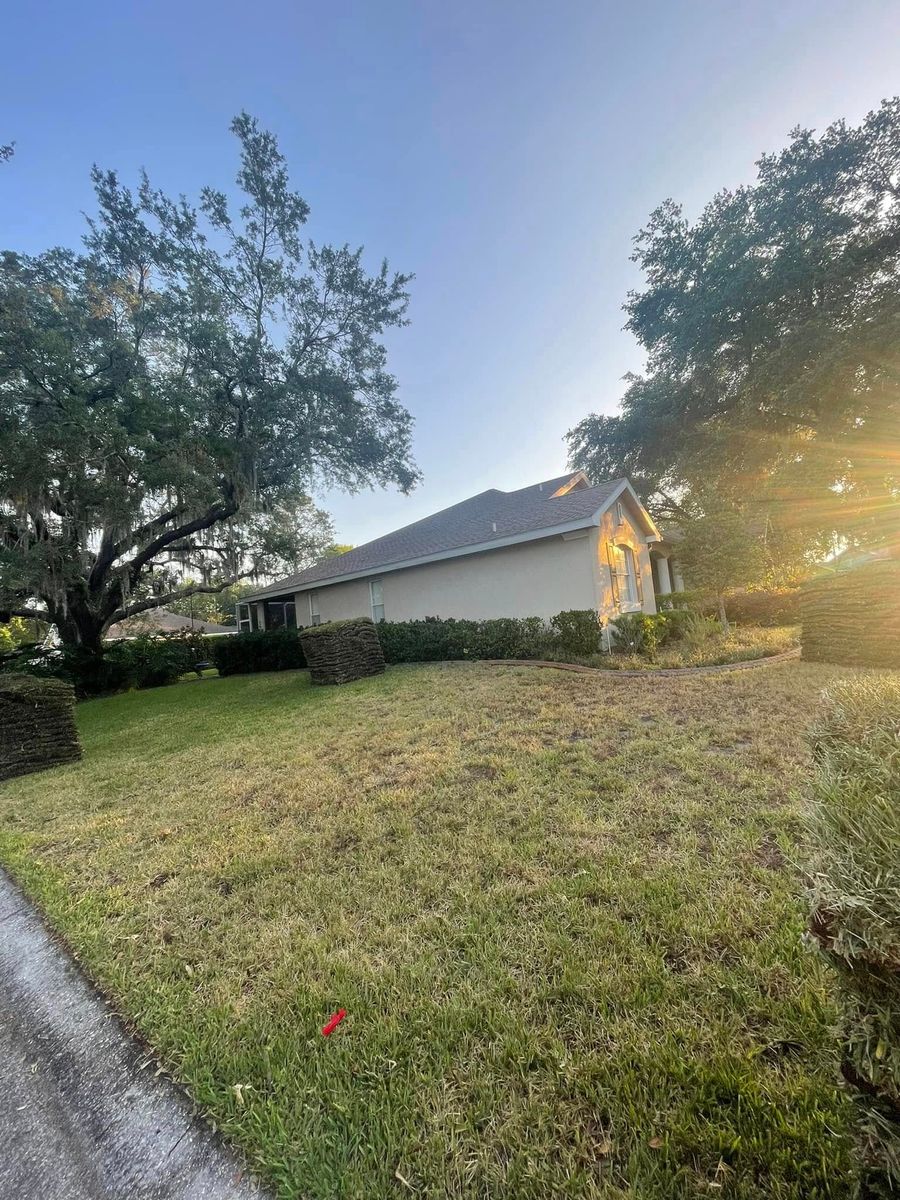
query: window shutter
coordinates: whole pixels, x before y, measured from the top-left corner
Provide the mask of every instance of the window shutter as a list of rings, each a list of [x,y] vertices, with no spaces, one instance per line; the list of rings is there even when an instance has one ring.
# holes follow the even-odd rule
[[[643,585],[642,572],[640,558],[640,552],[636,553],[632,552],[635,573],[638,602],[643,606]]]
[[[619,589],[617,569],[614,550],[611,542],[607,542],[607,555],[609,563],[612,594],[614,604],[619,608]]]

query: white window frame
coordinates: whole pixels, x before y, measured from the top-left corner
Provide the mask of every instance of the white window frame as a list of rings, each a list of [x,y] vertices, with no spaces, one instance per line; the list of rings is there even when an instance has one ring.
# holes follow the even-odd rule
[[[308,594],[310,625],[315,626],[321,624],[321,617],[319,605],[319,596],[317,590],[311,590]]]
[[[616,501],[616,512],[617,526],[622,526],[625,522],[624,507],[622,501]]]
[[[249,603],[240,603],[237,605],[238,629],[238,633],[252,632],[252,626],[251,607]],[[241,614],[246,612],[246,617]]]
[[[637,573],[638,567],[637,560],[633,550],[630,546],[623,544],[614,544],[613,549],[613,558],[619,609],[622,613],[641,609],[641,603],[639,585]]]
[[[382,578],[369,580],[370,605],[372,619],[376,624],[385,619],[383,584]]]

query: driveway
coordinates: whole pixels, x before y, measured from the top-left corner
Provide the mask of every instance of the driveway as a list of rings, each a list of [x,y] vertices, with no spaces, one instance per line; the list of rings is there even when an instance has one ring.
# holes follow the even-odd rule
[[[5,1200],[251,1200],[264,1200],[265,1194],[238,1159],[194,1113],[188,1098],[166,1078],[156,1076],[156,1063],[137,1045],[65,951],[50,936],[37,913],[6,874],[0,871],[0,1060],[5,1068],[0,1103],[0,1199]]]

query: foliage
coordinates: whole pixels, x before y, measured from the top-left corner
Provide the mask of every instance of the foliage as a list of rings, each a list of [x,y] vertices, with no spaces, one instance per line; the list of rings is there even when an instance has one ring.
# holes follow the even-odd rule
[[[386,330],[405,323],[409,276],[365,270],[361,251],[303,241],[308,206],[290,186],[275,140],[244,113],[231,124],[240,145],[240,207],[233,213],[224,192],[205,187],[196,206],[153,189],[146,176],[133,192],[113,172],[93,170],[97,207],[81,253],[57,248],[32,257],[10,251],[0,257],[0,609],[15,612],[36,596],[66,642],[98,650],[108,624],[151,607],[169,606],[193,592],[217,592],[240,579],[291,570],[315,560],[332,539],[329,522],[307,497],[314,482],[350,488],[395,483],[406,492],[418,478],[410,459],[411,416],[397,402],[382,340]]]
[[[616,645],[630,652],[643,654],[652,659],[660,640],[662,626],[664,618],[662,614],[652,615],[641,612],[620,615],[611,623]]]
[[[207,639],[211,659],[222,676],[239,674],[299,669],[307,666],[297,629],[285,629],[263,630],[232,635],[223,635]]]
[[[800,589],[795,587],[736,590],[729,592],[725,598],[725,605],[730,621],[740,624],[746,624],[766,627],[800,624]],[[667,612],[690,610],[703,615],[711,615],[717,612],[718,604],[716,598],[697,590],[656,596],[658,610]]]
[[[679,561],[695,589],[709,592],[716,599],[717,611],[724,629],[728,628],[724,595],[730,590],[758,582],[765,572],[765,554],[758,536],[751,531],[746,516],[711,493],[703,492],[701,498],[690,501],[679,527],[682,538],[678,546]]]
[[[430,618],[401,622],[379,622],[377,627],[387,663],[446,661],[468,659],[541,658],[549,639],[547,628],[541,618],[498,618],[479,621]]]
[[[784,626],[769,628],[754,626],[732,626],[727,635],[716,618],[691,614],[694,622],[679,636],[661,640],[652,656],[632,652],[621,646],[608,653],[593,656],[584,661],[584,665],[612,671],[631,670],[646,671],[709,667],[770,658],[797,649],[798,627]]]
[[[558,613],[551,618],[550,625],[553,637],[553,648],[562,655],[577,657],[585,657],[599,652],[602,648],[602,626],[595,611],[591,610],[569,610]]]
[[[627,298],[628,327],[648,355],[648,374],[630,379],[619,416],[590,415],[568,434],[573,465],[601,478],[628,474],[659,516],[680,519],[683,497],[706,485],[727,498],[783,541],[781,559],[810,550],[812,538],[838,530],[852,541],[892,541],[900,532],[900,405],[895,352],[900,334],[900,99],[894,97],[853,128],[839,120],[817,137],[810,130],[795,129],[785,150],[761,157],[755,184],[719,192],[693,223],[671,199],[657,208],[635,240],[634,258],[644,273],[645,286]]]
[[[37,640],[35,627],[37,622],[33,620],[27,620],[23,617],[13,616],[9,622],[0,624],[0,653],[4,653],[26,644],[32,643]]]
[[[643,685],[549,670],[420,667],[335,689],[313,688],[304,673],[214,679],[101,700],[76,711],[86,754],[83,763],[0,787],[0,856],[137,1033],[228,1138],[234,1139],[281,1200],[347,1197],[542,1200],[688,1200],[853,1200],[849,1102],[841,1091],[825,967],[802,946],[803,918],[792,871],[807,757],[803,736],[818,694],[838,671],[800,663],[783,668]],[[317,1032],[339,1006],[348,1018],[329,1040]]]
[[[851,665],[900,668],[900,559],[871,562],[810,581],[801,590],[800,608],[802,623],[801,643],[803,658],[812,661],[824,661]]]
[[[172,684],[204,658],[203,640],[196,635],[178,635],[143,636],[106,645],[100,654],[81,646],[67,646],[45,649],[35,646],[26,646],[0,657],[0,673],[11,672],[46,678],[56,678],[72,683],[80,699],[119,692],[134,688],[147,688]]]
[[[169,605],[170,610],[184,616],[193,616],[200,620],[228,626],[236,625],[237,606],[245,596],[259,590],[258,584],[239,582],[213,594],[203,593],[178,600]]]
[[[810,817],[811,935],[836,971],[843,1011],[843,1074],[857,1092],[866,1167],[865,1195],[895,1195],[900,1185],[900,856],[900,677],[879,676],[841,683],[826,694],[823,714],[813,734],[816,769],[814,803]]]

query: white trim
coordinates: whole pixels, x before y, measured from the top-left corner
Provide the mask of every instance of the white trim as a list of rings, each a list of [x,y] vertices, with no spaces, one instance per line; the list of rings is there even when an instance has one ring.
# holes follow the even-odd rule
[[[373,622],[377,623],[385,619],[384,593],[383,580],[379,577],[369,579],[370,614]],[[376,597],[375,588],[377,584],[380,594],[380,601],[376,602]],[[376,615],[376,609],[380,609],[380,615]]]
[[[624,479],[592,515],[558,525],[494,539],[404,560],[382,563],[372,567],[302,583],[288,583],[276,584],[248,599],[272,598],[280,594],[294,594],[376,576],[413,567],[552,537],[600,525],[603,514],[626,492],[632,497],[649,533],[647,541],[663,541],[662,536],[628,480]]]

